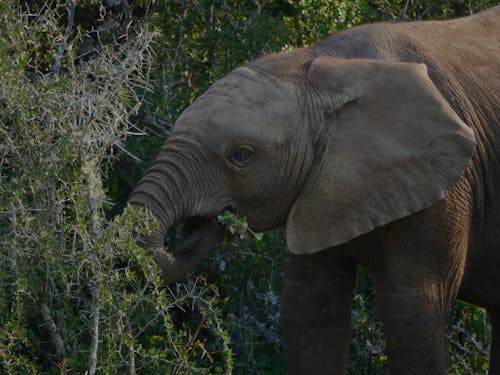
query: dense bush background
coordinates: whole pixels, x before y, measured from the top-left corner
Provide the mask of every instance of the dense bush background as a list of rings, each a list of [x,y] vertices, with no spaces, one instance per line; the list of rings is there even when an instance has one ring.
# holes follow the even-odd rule
[[[286,50],[314,42],[328,33],[362,23],[397,19],[405,13],[408,19],[446,19],[470,14],[495,5],[496,1],[405,1],[381,0],[331,1],[253,0],[237,1],[69,0],[0,0],[0,373],[13,374],[45,373],[214,374],[280,374],[284,373],[280,315],[280,289],[286,252],[282,230],[226,243],[192,275],[175,287],[161,288],[155,266],[146,253],[135,245],[135,233],[152,229],[141,226],[145,213],[125,208],[127,196],[166,138],[179,113],[212,83],[233,68],[264,53]],[[387,373],[381,327],[377,321],[372,280],[359,268],[354,300],[353,323],[348,373]],[[491,332],[484,310],[458,302],[450,323],[451,374],[485,373]],[[245,224],[237,220],[230,223],[243,233]]]

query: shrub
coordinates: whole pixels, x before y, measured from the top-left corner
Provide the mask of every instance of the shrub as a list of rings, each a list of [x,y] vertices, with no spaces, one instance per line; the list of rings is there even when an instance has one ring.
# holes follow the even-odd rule
[[[148,79],[153,56],[151,45],[154,34],[145,28],[132,30],[110,45],[99,45],[92,59],[78,62],[70,47],[84,37],[76,33],[73,41],[59,24],[62,15],[70,15],[64,8],[47,9],[35,14],[22,13],[15,1],[1,8],[0,21],[0,172],[0,348],[0,373],[48,373],[72,371],[76,373],[159,373],[231,373],[232,356],[220,316],[217,289],[198,279],[190,287],[164,288],[160,283],[158,269],[147,252],[136,245],[136,237],[152,227],[144,225],[147,215],[138,209],[128,208],[122,216],[108,219],[105,213],[111,202],[103,186],[103,178],[108,172],[116,150],[131,130],[131,117],[136,115],[149,84]]]

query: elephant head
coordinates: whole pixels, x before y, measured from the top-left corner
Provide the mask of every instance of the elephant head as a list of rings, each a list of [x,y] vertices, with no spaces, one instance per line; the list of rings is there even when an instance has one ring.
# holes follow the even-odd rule
[[[426,66],[421,64],[327,57],[311,58],[304,51],[263,58],[233,71],[214,84],[179,117],[171,134],[154,162],[132,193],[130,203],[146,206],[159,222],[159,230],[144,241],[159,247],[168,229],[181,220],[199,218],[196,229],[173,254],[173,261],[158,252],[157,259],[166,282],[170,282],[190,271],[224,234],[214,218],[226,208],[246,217],[253,230],[264,231],[286,224],[288,248],[295,254],[308,254],[341,244],[369,231],[428,207],[438,202],[463,174],[475,144],[472,131],[456,114],[429,78]]]

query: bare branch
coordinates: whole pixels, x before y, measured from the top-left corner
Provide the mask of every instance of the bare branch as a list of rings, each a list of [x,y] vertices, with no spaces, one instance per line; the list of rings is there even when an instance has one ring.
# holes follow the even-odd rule
[[[405,4],[401,13],[400,19],[401,18],[402,18],[406,16],[407,11],[409,3],[410,0],[406,0]]]
[[[68,4],[67,9],[68,7],[68,20],[63,40],[58,49],[58,51],[52,70],[53,74],[57,76],[59,73],[61,62],[71,31],[73,27],[74,18],[76,3],[75,5],[75,0],[67,0]]]
[[[99,321],[100,299],[99,289],[89,283],[88,287],[91,295],[91,309],[92,313],[91,330],[91,341],[89,357],[89,366],[88,375],[95,375],[96,371],[97,363],[98,357],[97,359],[99,340]]]
[[[132,346],[130,352],[130,360],[129,375],[136,375],[135,355],[133,344],[133,341],[132,344]]]
[[[129,370],[129,375],[136,375],[136,369],[135,354],[134,341],[135,341],[133,336],[132,334],[132,338],[129,355],[130,355]],[[127,317],[125,317],[126,321],[127,328],[130,333],[131,334],[133,330],[132,328],[132,324],[131,323]]]
[[[114,143],[114,145],[118,150],[119,153],[129,158],[133,161],[138,165],[141,166],[145,166],[146,164],[143,160],[133,154],[124,147],[120,141]]]
[[[67,355],[63,339],[53,318],[50,310],[45,299],[39,300],[39,309],[43,319],[49,332],[52,342],[55,347],[58,358],[65,358]]]
[[[407,15],[407,11],[410,0],[406,0],[406,1],[402,10],[398,18],[391,22],[405,22],[410,21],[410,17]]]

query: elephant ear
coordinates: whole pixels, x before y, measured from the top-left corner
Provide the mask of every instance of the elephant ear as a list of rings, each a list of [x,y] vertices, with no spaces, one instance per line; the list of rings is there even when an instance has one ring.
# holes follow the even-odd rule
[[[457,115],[429,78],[425,64],[401,63],[384,61],[319,57],[311,63],[307,73],[310,83],[315,89],[317,97],[315,108],[322,108],[323,119],[317,127],[316,146],[318,162],[314,163],[304,186],[290,212],[287,221],[287,243],[291,252],[297,254],[309,254],[341,244],[384,225],[431,206],[441,200],[464,173],[475,146],[474,132]]]

